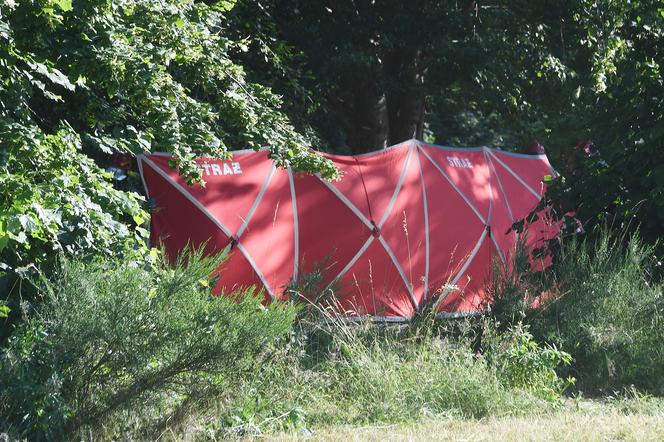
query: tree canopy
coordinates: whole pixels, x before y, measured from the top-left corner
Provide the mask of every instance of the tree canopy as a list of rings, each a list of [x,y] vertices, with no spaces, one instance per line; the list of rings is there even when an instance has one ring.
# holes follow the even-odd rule
[[[201,178],[193,159],[200,156],[226,157],[231,146],[257,148],[267,145],[277,165],[334,177],[337,173],[326,160],[310,151],[307,138],[296,131],[280,108],[280,98],[263,85],[247,80],[243,67],[233,60],[233,54],[247,49],[244,41],[230,38],[226,16],[233,2],[217,2],[212,5],[190,1],[104,1],[40,0],[16,3],[9,1],[0,3],[0,195],[0,260],[3,272],[24,272],[54,258],[59,250],[74,253],[112,253],[139,247],[146,233],[140,226],[148,219],[139,194],[116,190],[104,168],[113,153],[171,152],[181,174],[191,181]]]
[[[536,141],[543,143],[561,177],[552,191],[559,214],[573,210],[582,221],[640,225],[648,239],[660,236],[664,222],[664,148],[662,57],[664,8],[658,0],[596,2],[592,0],[502,1],[382,1],[314,2],[303,0],[174,1],[120,0],[37,0],[26,2],[0,2],[0,271],[6,284],[15,276],[49,264],[58,253],[133,253],[145,246],[147,214],[142,196],[128,188],[119,189],[105,170],[113,155],[166,150],[174,155],[173,165],[191,182],[201,178],[194,159],[200,156],[225,157],[231,149],[267,147],[278,165],[333,178],[338,175],[329,162],[309,149],[351,154],[377,149],[414,137],[451,145],[489,145],[518,150]]]

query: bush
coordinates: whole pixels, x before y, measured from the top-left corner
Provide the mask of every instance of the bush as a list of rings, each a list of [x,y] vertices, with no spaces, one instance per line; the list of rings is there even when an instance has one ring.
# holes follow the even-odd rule
[[[592,391],[620,390],[631,385],[658,394],[664,394],[664,285],[651,277],[650,269],[659,264],[654,258],[654,246],[645,245],[637,235],[626,238],[603,230],[594,241],[574,239],[563,246],[559,256],[551,271],[553,275],[553,286],[559,294],[548,303],[540,314],[533,318],[533,332],[571,352],[575,357],[572,368],[582,388]]]
[[[17,328],[0,355],[0,427],[7,429],[11,436],[33,439],[59,439],[85,427],[98,428],[122,412],[131,409],[133,413],[147,416],[141,427],[147,428],[210,395],[218,394],[251,373],[267,346],[288,333],[296,313],[294,308],[279,303],[265,308],[261,303],[262,297],[249,289],[214,299],[210,294],[211,279],[222,258],[205,258],[197,252],[183,256],[173,267],[161,261],[154,265],[137,265],[109,259],[86,263],[64,260],[52,282],[41,283],[43,300],[36,312]]]
[[[26,281],[39,272],[48,273],[53,270],[59,254],[66,253],[71,256],[112,255],[132,257],[143,253],[148,232],[139,226],[147,221],[148,215],[141,207],[142,197],[132,192],[124,192],[113,188],[109,175],[84,154],[81,140],[71,127],[64,125],[54,134],[45,135],[36,129],[8,123],[0,118],[0,200],[0,292],[7,301],[9,320],[0,322],[0,344],[4,343],[13,323],[20,317],[21,303],[33,299],[34,290]]]

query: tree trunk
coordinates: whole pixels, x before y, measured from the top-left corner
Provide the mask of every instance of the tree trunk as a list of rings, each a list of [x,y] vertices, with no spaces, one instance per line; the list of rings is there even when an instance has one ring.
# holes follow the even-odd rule
[[[352,106],[341,106],[341,111],[345,113],[343,120],[346,124],[347,143],[352,153],[357,154],[381,149],[413,138],[422,139],[423,135],[425,103],[423,89],[424,77],[419,68],[420,50],[396,50],[381,63],[382,71],[375,78],[384,78],[382,84],[365,85],[355,88]]]
[[[381,149],[387,147],[389,142],[389,118],[386,94],[365,89],[356,93],[354,106],[351,113],[346,119],[348,123],[347,137],[347,143],[353,154],[358,154]]]
[[[389,144],[395,144],[413,138],[421,138],[423,134],[424,98],[422,87],[424,82],[424,77],[420,71],[419,63],[421,56],[421,50],[408,48],[396,51],[387,58],[384,65],[385,74],[388,85],[394,85],[388,91],[388,108],[390,128],[390,135]]]

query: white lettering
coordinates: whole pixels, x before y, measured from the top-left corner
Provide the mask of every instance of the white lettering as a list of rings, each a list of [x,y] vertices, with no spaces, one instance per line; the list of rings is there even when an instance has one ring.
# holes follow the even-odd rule
[[[469,159],[464,158],[452,157],[447,157],[448,164],[452,167],[459,168],[473,168],[473,164],[471,163]]]
[[[235,162],[231,163],[215,163],[211,164],[207,163],[201,163],[196,166],[204,171],[203,175],[209,176],[211,175],[218,176],[240,174],[244,173],[239,162]]]

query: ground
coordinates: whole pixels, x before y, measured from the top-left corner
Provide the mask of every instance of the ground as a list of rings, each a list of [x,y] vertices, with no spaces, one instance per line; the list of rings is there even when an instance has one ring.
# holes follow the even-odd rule
[[[645,441],[664,441],[664,414],[650,410],[639,413],[612,407],[598,406],[589,402],[584,402],[576,409],[567,408],[557,413],[538,416],[530,416],[491,418],[476,420],[453,418],[430,418],[414,424],[363,426],[339,426],[316,430],[311,434],[282,434],[266,438],[279,441],[298,441],[302,440],[323,441],[409,441],[432,440],[457,441]]]

